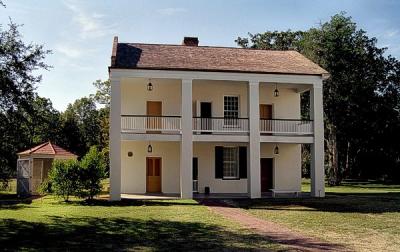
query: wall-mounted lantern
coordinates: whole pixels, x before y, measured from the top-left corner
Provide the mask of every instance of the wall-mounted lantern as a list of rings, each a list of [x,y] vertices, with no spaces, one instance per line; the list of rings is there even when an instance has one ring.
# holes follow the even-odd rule
[[[274,97],[278,97],[279,95],[279,90],[277,89],[277,85],[276,83],[274,93]]]
[[[274,149],[274,154],[277,155],[279,154],[279,148],[277,144]]]
[[[147,90],[150,91],[154,90],[153,89],[153,86],[151,82],[151,80],[150,78],[147,86]]]
[[[149,144],[147,148],[147,152],[150,153],[152,153],[153,149],[151,144]]]
[[[128,157],[132,157],[133,155],[133,154],[130,150],[128,153]]]

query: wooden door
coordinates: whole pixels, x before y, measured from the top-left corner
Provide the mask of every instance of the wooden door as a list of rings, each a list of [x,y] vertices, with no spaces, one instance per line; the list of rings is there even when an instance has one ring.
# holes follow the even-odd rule
[[[208,130],[205,132],[200,133],[202,134],[211,134],[210,130],[212,130],[212,123],[211,119],[212,115],[212,106],[211,102],[201,102],[200,105],[200,109],[201,125],[201,129],[204,130]]]
[[[271,158],[261,158],[261,192],[266,192],[271,189],[273,189],[273,159]]]
[[[158,129],[162,129],[162,117],[161,119],[162,113],[162,102],[160,101],[147,101],[147,116],[148,116],[146,125],[148,130],[149,129],[156,129],[147,131],[147,133],[151,133],[158,134],[162,132]]]
[[[269,119],[272,119],[272,105],[268,104],[260,104],[260,126],[261,124],[260,129],[262,131],[272,131],[272,126],[273,122]],[[264,133],[267,135],[271,135],[271,133]]]
[[[146,160],[146,191],[149,193],[161,193],[161,175],[162,171],[161,164],[161,158],[159,157],[147,157]]]

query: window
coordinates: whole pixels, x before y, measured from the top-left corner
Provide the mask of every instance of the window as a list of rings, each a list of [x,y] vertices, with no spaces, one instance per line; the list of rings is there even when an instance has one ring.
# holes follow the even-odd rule
[[[224,96],[224,124],[230,126],[230,125],[234,126],[238,124],[238,120],[237,119],[239,116],[239,97],[237,96]]]
[[[239,148],[237,147],[224,147],[223,150],[223,178],[230,179],[235,179],[239,177],[239,171],[238,173],[239,167]]]

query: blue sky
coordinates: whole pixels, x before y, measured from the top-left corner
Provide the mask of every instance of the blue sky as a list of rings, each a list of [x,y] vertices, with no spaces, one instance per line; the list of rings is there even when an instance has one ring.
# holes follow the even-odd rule
[[[247,32],[255,33],[270,30],[304,30],[329,20],[332,15],[344,10],[371,36],[377,37],[379,46],[389,47],[388,53],[400,58],[400,1],[393,0],[317,1],[283,0],[279,1],[235,0],[184,1],[176,0],[167,1],[131,0],[111,1],[43,0],[39,1],[27,0],[3,0],[7,8],[0,8],[0,24],[7,24],[9,16],[16,23],[25,25],[20,29],[25,41],[43,44],[54,52],[46,58],[46,62],[54,67],[50,71],[41,72],[43,80],[38,89],[39,95],[50,98],[55,108],[63,111],[68,104],[79,98],[94,92],[92,82],[97,79],[106,79],[108,75],[107,67],[110,62],[111,47],[113,36],[118,35],[121,42],[138,42],[179,44],[184,36],[198,36],[201,45],[236,46],[234,40],[239,36],[246,36]]]

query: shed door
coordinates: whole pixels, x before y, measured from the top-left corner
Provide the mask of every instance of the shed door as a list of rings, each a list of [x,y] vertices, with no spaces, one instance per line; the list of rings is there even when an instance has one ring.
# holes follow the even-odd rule
[[[44,163],[43,159],[34,159],[33,162],[31,177],[31,193],[36,193],[38,189],[40,184],[41,184],[42,180],[43,167]]]
[[[30,163],[29,159],[19,159],[17,162],[17,191],[18,195],[28,195],[30,192],[29,187],[30,167]]]

